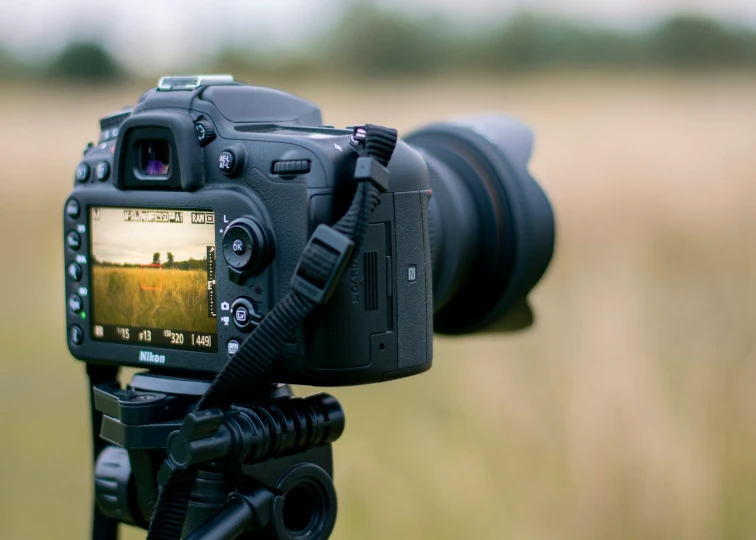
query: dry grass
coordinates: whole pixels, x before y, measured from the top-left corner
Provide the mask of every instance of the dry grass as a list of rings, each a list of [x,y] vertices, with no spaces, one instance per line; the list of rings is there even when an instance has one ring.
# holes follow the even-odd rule
[[[756,242],[756,78],[729,74],[712,79],[646,75],[583,76],[555,74],[515,80],[437,80],[362,88],[347,84],[296,83],[288,87],[322,104],[327,122],[342,126],[370,120],[406,129],[442,117],[487,111],[512,113],[534,126],[538,138],[533,170],[542,181],[556,206],[560,236],[554,264],[533,297],[539,323],[522,335],[437,339],[435,367],[426,375],[381,385],[333,390],[347,408],[348,428],[335,449],[340,515],[334,538],[691,539],[756,538]],[[138,98],[138,88],[93,92],[0,86],[2,199],[4,309],[0,320],[3,347],[0,385],[0,538],[85,538],[89,508],[90,482],[87,407],[82,367],[65,350],[61,215],[81,148],[97,134],[96,118]]]
[[[100,324],[182,330],[191,330],[199,332],[216,332],[216,319],[208,319],[207,288],[207,273],[200,270],[152,269],[105,267],[95,264],[92,268],[93,290],[93,299],[104,299],[95,306],[94,323]]]

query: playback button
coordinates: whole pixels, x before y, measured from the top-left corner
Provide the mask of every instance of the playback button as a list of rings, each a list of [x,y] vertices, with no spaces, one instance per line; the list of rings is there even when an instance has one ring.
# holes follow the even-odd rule
[[[66,213],[69,218],[74,219],[78,218],[80,214],[80,205],[76,199],[70,199],[66,205]]]

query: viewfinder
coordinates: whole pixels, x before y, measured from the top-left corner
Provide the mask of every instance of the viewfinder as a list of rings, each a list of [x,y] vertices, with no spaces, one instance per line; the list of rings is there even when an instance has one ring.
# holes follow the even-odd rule
[[[169,175],[171,170],[170,151],[170,144],[166,141],[160,141],[154,140],[152,141],[143,141],[139,143],[138,151],[139,157],[139,169],[142,175],[152,177],[165,177]]]

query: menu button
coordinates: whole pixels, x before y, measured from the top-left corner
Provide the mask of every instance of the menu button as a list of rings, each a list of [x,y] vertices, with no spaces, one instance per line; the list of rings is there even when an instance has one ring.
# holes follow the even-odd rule
[[[70,249],[74,250],[78,250],[81,245],[81,237],[76,231],[72,231],[68,233],[66,240],[67,245]]]

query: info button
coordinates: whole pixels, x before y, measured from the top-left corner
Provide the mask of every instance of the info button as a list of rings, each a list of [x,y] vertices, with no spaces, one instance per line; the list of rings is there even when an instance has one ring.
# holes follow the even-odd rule
[[[69,327],[69,340],[72,344],[79,345],[83,343],[84,339],[84,333],[81,327],[77,325],[73,325]]]

